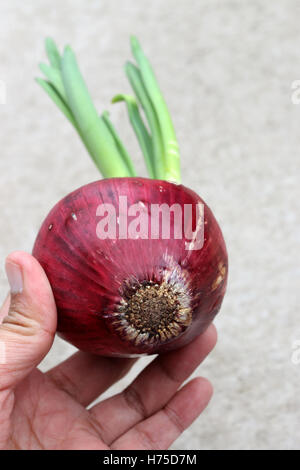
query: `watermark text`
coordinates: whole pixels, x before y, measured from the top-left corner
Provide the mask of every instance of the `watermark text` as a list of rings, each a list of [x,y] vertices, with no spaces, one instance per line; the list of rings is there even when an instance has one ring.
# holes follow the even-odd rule
[[[204,204],[199,202],[196,204],[180,204],[176,203],[169,205],[165,203],[159,204],[151,204],[147,205],[143,202],[138,202],[131,205],[127,204],[127,196],[119,196],[118,207],[109,203],[100,204],[97,208],[96,212],[96,216],[100,218],[97,224],[96,231],[97,237],[102,240],[107,239],[149,239],[154,240],[161,239],[165,240],[176,239],[185,239],[185,250],[198,250],[202,248],[204,241]]]

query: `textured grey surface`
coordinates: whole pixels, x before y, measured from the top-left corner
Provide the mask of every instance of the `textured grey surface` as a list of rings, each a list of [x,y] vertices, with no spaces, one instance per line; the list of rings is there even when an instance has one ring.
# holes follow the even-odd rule
[[[172,446],[176,449],[295,449],[300,447],[300,366],[292,363],[293,342],[300,339],[299,299],[299,197],[300,107],[291,103],[291,83],[300,77],[300,3],[295,0],[276,1],[154,0],[45,1],[10,1],[0,5],[0,79],[6,83],[7,103],[0,105],[1,139],[0,176],[0,257],[2,261],[9,252],[16,249],[30,251],[40,223],[57,200],[73,189],[98,178],[97,172],[72,128],[33,81],[38,72],[36,64],[44,58],[43,38],[47,35],[53,36],[61,46],[70,41],[77,54],[99,112],[109,106],[112,117],[135,160],[139,173],[145,174],[135,139],[127,123],[126,113],[122,105],[110,106],[110,98],[117,92],[130,91],[121,65],[130,57],[128,38],[131,33],[137,34],[151,59],[172,113],[181,149],[183,181],[207,201],[220,222],[227,242],[230,260],[230,274],[228,292],[216,323],[219,333],[218,346],[197,372],[211,379],[216,392],[207,410]],[[45,370],[70,354],[74,349],[58,339],[40,367]],[[118,390],[132,379],[143,363],[109,393]],[[6,295],[7,283],[2,269],[0,279],[1,297]]]

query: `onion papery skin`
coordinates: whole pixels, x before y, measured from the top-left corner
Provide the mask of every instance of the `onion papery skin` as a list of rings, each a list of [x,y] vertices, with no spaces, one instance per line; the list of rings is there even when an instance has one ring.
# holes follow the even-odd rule
[[[107,356],[128,357],[137,355],[163,353],[183,346],[205,331],[219,310],[226,290],[228,267],[226,247],[220,228],[211,210],[197,194],[184,186],[164,181],[144,178],[127,177],[105,179],[88,184],[72,192],[55,205],[44,221],[34,244],[33,254],[45,270],[52,288],[58,311],[58,334],[79,349],[95,354]],[[202,248],[197,250],[186,250],[187,238],[154,239],[150,236],[146,239],[100,239],[97,233],[97,225],[101,219],[96,214],[100,204],[113,204],[118,215],[120,196],[126,196],[128,205],[139,204],[150,219],[150,204],[179,204],[183,208],[185,204],[204,204],[204,242]],[[133,285],[150,284],[160,286],[163,282],[184,291],[190,310],[190,321],[172,336],[155,337],[151,342],[144,340],[144,335],[133,337],[120,322],[119,308],[127,288],[131,289]],[[196,223],[196,211],[193,211],[193,228]],[[171,235],[174,228],[174,221],[171,217]]]

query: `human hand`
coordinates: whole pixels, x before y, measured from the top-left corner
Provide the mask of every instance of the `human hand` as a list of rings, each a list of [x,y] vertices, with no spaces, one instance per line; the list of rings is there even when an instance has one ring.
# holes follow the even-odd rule
[[[11,290],[0,312],[0,382],[0,449],[95,449],[99,450],[116,449],[167,449],[178,436],[193,422],[206,406],[212,394],[211,384],[205,379],[196,377],[179,390],[180,386],[203,360],[216,344],[216,329],[212,324],[206,332],[184,348],[156,357],[124,391],[87,409],[89,405],[109,387],[127,373],[136,360],[100,357],[82,352],[78,352],[45,374],[36,368],[52,345],[56,329],[56,307],[50,286],[45,273],[39,264],[31,255],[21,252],[15,252],[7,258],[6,268]]]

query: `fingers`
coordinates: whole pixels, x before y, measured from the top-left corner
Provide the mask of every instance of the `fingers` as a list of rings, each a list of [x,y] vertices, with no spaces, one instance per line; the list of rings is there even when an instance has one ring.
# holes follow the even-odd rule
[[[150,416],[166,405],[181,385],[204,359],[214,346],[216,342],[217,336],[215,327],[211,325],[206,332],[184,348],[160,356],[151,363],[134,381],[131,385],[121,393],[102,402],[94,406],[90,411],[95,419],[99,422],[103,430],[102,437],[107,444],[110,444],[129,429]]]
[[[112,449],[145,450],[163,450],[167,449],[194,420],[198,417],[208,404],[213,392],[211,384],[206,379],[198,378],[191,381],[175,394],[173,398],[165,405],[165,407],[144,421],[138,424],[114,442],[111,446]]]
[[[0,323],[1,323],[3,319],[8,313],[10,302],[10,292],[6,297],[2,306],[0,310]]]
[[[10,288],[10,306],[0,325],[0,339],[3,355],[0,365],[0,390],[12,388],[22,379],[39,363],[49,350],[53,341],[56,328],[56,308],[50,285],[44,271],[35,258],[25,252],[14,252],[6,259],[6,270]],[[7,309],[8,304],[1,308]]]
[[[66,392],[84,406],[88,405],[100,395],[114,383],[122,378],[127,373],[134,363],[136,359],[122,359],[101,357],[82,352],[78,352],[59,365],[47,372],[47,376],[60,388]]]

